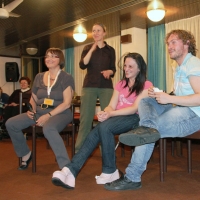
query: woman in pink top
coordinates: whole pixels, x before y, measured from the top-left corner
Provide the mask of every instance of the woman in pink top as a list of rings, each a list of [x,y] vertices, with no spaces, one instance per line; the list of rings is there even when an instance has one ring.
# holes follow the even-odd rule
[[[112,97],[108,106],[102,111],[97,114],[98,120],[100,123],[90,132],[78,153],[73,157],[72,161],[68,164],[60,171],[56,171],[53,173],[52,182],[54,185],[63,187],[69,189],[73,189],[75,186],[75,180],[81,168],[87,159],[99,143],[101,143],[102,151],[102,172],[100,176],[95,176],[97,184],[103,184],[111,182],[119,178],[119,172],[116,166],[115,147],[115,136],[128,131],[137,127],[138,127],[139,117],[137,112],[139,103],[142,98],[148,97],[148,88],[153,85],[151,82],[146,80],[146,64],[143,58],[140,54],[136,53],[129,53],[124,56],[123,75],[123,79],[116,84]]]

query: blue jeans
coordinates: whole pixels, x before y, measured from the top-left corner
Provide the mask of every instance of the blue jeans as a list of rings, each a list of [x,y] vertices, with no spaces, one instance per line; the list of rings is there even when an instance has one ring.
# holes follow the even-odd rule
[[[122,116],[112,117],[103,122],[97,124],[97,125],[89,134],[85,140],[85,141],[79,151],[75,155],[70,163],[65,166],[68,167],[75,177],[79,174],[78,173],[87,159],[99,143],[101,143],[102,151],[102,172],[105,173],[109,174],[115,172],[116,168],[115,146],[115,139],[114,135],[118,135],[122,133],[124,133],[134,128],[138,127],[139,119],[139,118],[138,114],[134,114],[132,115]]]
[[[171,137],[183,137],[192,134],[200,129],[200,117],[195,114],[192,110],[187,107],[177,106],[173,106],[170,104],[163,105],[158,103],[154,98],[146,98],[141,100],[138,109],[140,117],[140,126],[150,127],[158,130],[162,138]],[[126,169],[126,177],[134,182],[140,182],[142,173],[145,171],[147,163],[150,158],[154,148],[154,143],[151,143],[136,147],[134,152],[132,156],[131,162]]]

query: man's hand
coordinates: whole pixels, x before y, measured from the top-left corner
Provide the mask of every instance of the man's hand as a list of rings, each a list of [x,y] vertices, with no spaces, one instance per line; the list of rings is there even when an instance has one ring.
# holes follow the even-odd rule
[[[170,103],[170,98],[172,97],[168,94],[163,92],[155,92],[155,95],[154,95],[157,102],[161,104],[166,104]]]

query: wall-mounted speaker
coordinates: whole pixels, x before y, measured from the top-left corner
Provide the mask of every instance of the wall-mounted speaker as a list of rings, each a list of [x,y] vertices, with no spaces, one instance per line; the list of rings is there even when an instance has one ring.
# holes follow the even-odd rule
[[[19,71],[18,64],[15,62],[6,62],[5,65],[5,71],[6,81],[9,82],[17,82],[19,78]]]
[[[129,34],[121,36],[121,42],[122,44],[131,43],[132,41],[132,39],[131,34]]]

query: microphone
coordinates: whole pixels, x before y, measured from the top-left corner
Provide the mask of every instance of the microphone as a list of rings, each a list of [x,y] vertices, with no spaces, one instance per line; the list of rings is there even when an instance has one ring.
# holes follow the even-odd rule
[[[36,123],[37,119],[32,107],[33,106],[29,103],[27,103],[27,106],[30,112],[34,113],[34,114],[33,118]]]

